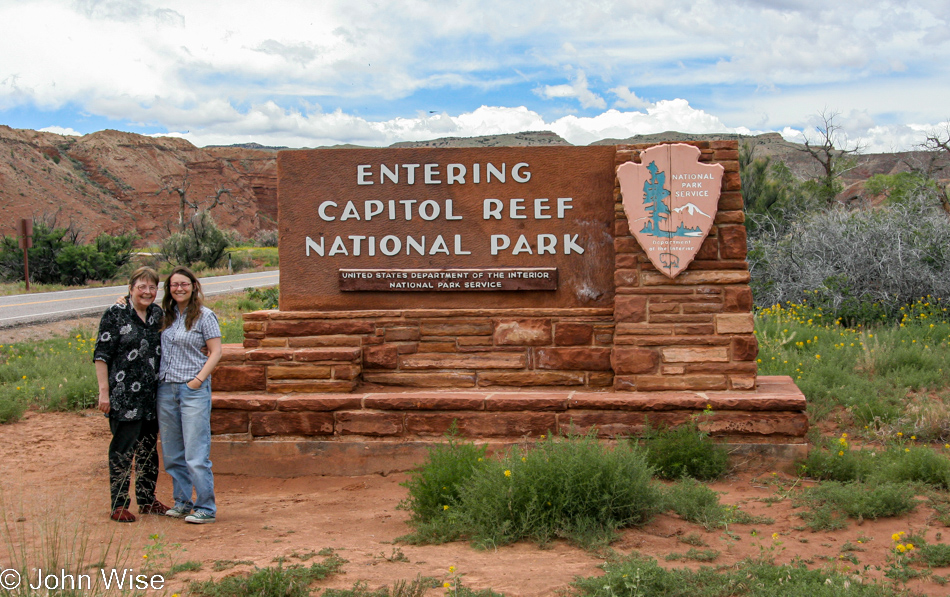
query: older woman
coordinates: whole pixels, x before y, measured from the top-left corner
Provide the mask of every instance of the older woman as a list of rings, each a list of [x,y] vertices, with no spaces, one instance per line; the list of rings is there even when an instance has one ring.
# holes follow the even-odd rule
[[[161,356],[160,331],[163,315],[162,310],[154,304],[159,278],[154,269],[143,267],[133,272],[129,282],[129,293],[123,304],[112,305],[103,315],[94,352],[94,360],[99,389],[98,407],[109,419],[112,438],[108,451],[111,497],[111,519],[118,522],[134,522],[137,518],[130,512],[129,486],[134,462],[136,471],[135,492],[140,514],[165,514],[168,508],[155,498],[158,469],[156,446],[158,431],[156,404],[157,376]]]
[[[211,374],[222,356],[221,333],[215,313],[203,305],[203,295],[199,281],[190,269],[181,266],[175,268],[165,282],[163,302],[162,352],[157,399],[165,470],[173,479],[174,506],[166,512],[167,517],[184,518],[189,523],[213,523],[216,519],[216,508],[210,457]],[[207,356],[201,351],[206,348]]]

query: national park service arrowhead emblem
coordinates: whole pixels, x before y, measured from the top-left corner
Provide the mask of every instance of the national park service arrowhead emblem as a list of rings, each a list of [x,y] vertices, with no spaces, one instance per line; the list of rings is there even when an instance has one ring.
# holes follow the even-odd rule
[[[618,167],[617,174],[621,188],[624,210],[628,219],[629,228],[656,268],[671,278],[675,277],[691,263],[712,226],[717,209],[724,169],[721,164],[699,164],[700,150],[694,146],[683,144],[665,144],[649,148],[640,154],[641,164],[629,162]]]

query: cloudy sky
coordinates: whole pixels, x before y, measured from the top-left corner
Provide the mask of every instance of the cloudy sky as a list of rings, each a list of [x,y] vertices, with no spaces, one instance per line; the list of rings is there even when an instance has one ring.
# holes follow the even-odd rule
[[[836,113],[851,143],[860,142],[871,152],[910,149],[934,129],[944,130],[950,114],[950,3],[945,0],[518,0],[0,0],[0,125],[84,134],[107,128],[143,133],[179,135],[198,145],[250,142],[298,147],[351,143],[381,147],[397,141],[550,129],[575,144],[669,130],[688,132],[780,132],[792,140],[815,124],[818,112]]]

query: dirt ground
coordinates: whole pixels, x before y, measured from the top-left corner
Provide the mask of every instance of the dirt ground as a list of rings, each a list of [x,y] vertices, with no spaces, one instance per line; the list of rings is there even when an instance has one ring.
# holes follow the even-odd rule
[[[165,571],[173,564],[195,561],[203,563],[201,570],[180,573],[167,581],[165,594],[186,594],[189,582],[246,573],[257,567],[273,566],[276,558],[284,557],[287,563],[320,561],[319,555],[303,562],[299,557],[330,547],[347,560],[342,573],[320,582],[315,587],[349,588],[359,580],[373,588],[423,576],[445,579],[453,565],[465,585],[523,597],[556,595],[576,577],[598,575],[605,557],[559,542],[545,549],[524,542],[492,551],[477,550],[462,542],[438,546],[399,545],[394,539],[409,532],[407,512],[396,508],[407,492],[400,484],[407,475],[283,478],[217,475],[218,522],[211,525],[192,525],[160,516],[144,516],[131,525],[109,521],[106,453],[110,435],[106,420],[95,410],[81,413],[28,413],[21,421],[0,427],[0,569],[12,562],[11,549],[20,553],[25,544],[49,535],[54,524],[87,538],[89,553],[107,544],[129,549],[125,566],[140,570]],[[622,555],[635,551],[658,559],[663,566],[699,568],[699,562],[664,561],[670,553],[685,554],[697,540],[721,554],[709,565],[728,566],[743,559],[772,553],[780,564],[800,557],[816,568],[833,567],[856,575],[855,579],[880,579],[893,545],[891,537],[896,532],[925,533],[928,543],[949,542],[950,534],[935,518],[935,511],[923,504],[902,518],[850,523],[845,530],[816,533],[798,528],[804,525],[786,495],[804,482],[779,470],[742,471],[712,485],[725,504],[734,504],[749,514],[775,519],[771,524],[737,525],[710,531],[667,514],[659,516],[645,526],[623,531],[611,548]],[[62,334],[85,322],[76,321],[0,331],[0,343]],[[947,595],[950,590],[931,579],[912,581],[908,587],[927,595]],[[159,499],[171,504],[171,480],[162,472],[158,490]],[[213,570],[215,561],[248,562],[218,571]],[[934,575],[950,576],[950,568],[934,570]],[[44,566],[31,560],[29,566]]]
[[[158,516],[144,516],[131,525],[109,521],[106,452],[110,436],[106,422],[97,412],[81,413],[30,413],[20,422],[0,426],[0,505],[8,527],[7,538],[20,533],[38,536],[55,521],[83,531],[93,547],[108,542],[130,548],[129,565],[139,571],[144,565],[142,555],[151,555],[153,570],[165,570],[173,563],[197,561],[204,565],[200,571],[180,573],[168,581],[169,593],[186,593],[189,581],[223,577],[269,566],[282,555],[288,563],[300,561],[293,556],[331,548],[348,561],[342,574],[317,583],[319,587],[348,588],[361,579],[373,588],[421,575],[444,579],[453,565],[468,587],[491,588],[512,596],[554,595],[578,576],[597,575],[604,557],[558,542],[545,550],[527,542],[483,552],[461,542],[438,546],[399,545],[394,539],[408,532],[407,512],[395,508],[406,492],[399,484],[407,475],[276,479],[261,477],[218,475],[215,482],[220,514],[216,524],[200,526]],[[940,542],[942,526],[933,520],[934,512],[923,504],[907,517],[851,524],[842,531],[815,533],[794,528],[802,524],[787,499],[771,504],[764,500],[785,494],[796,480],[784,474],[764,471],[734,475],[712,485],[724,503],[737,505],[750,514],[772,518],[774,524],[742,525],[711,531],[668,515],[659,516],[644,527],[626,530],[612,548],[623,555],[634,550],[657,559],[665,566],[700,566],[694,562],[665,562],[665,555],[686,552],[691,546],[682,541],[692,534],[720,553],[713,565],[728,565],[771,549],[780,563],[801,557],[819,567],[833,566],[867,577],[881,577],[874,567],[886,567],[892,534],[926,532],[929,543]],[[911,582],[911,587],[928,595],[947,595],[948,589],[931,580]],[[170,479],[163,473],[159,482],[158,498],[170,504]],[[213,563],[226,560],[253,562],[215,573]],[[0,565],[11,561],[8,549],[22,546],[0,541]],[[839,557],[849,541],[858,564]]]

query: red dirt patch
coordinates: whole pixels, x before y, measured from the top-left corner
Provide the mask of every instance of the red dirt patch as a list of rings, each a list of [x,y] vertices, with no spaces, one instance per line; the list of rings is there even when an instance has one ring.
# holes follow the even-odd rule
[[[106,452],[110,436],[105,419],[91,411],[83,413],[30,413],[20,422],[0,426],[0,511],[12,524],[39,527],[53,518],[67,516],[87,533],[93,546],[109,540],[130,547],[130,566],[137,568],[152,535],[158,534],[173,562],[202,561],[201,571],[177,574],[168,584],[169,593],[182,592],[191,580],[218,578],[253,570],[247,563],[218,573],[211,570],[215,560],[253,561],[257,567],[273,566],[274,558],[303,554],[329,547],[345,559],[344,572],[314,586],[348,588],[361,579],[374,588],[419,575],[443,578],[454,565],[468,587],[493,589],[514,596],[553,595],[578,576],[597,575],[604,558],[558,541],[547,550],[525,542],[491,551],[477,551],[465,543],[431,546],[398,545],[394,539],[409,532],[407,512],[395,508],[407,491],[398,485],[407,475],[348,477],[305,477],[288,479],[219,475],[215,481],[220,510],[217,524],[200,526],[155,516],[141,517],[135,524],[119,525],[108,520]],[[681,540],[694,534],[720,554],[712,565],[729,565],[773,546],[772,533],[778,533],[777,562],[801,558],[818,567],[832,566],[880,579],[876,566],[885,567],[893,532],[926,533],[927,541],[936,544],[942,528],[927,505],[902,518],[850,523],[846,530],[816,533],[795,529],[802,524],[787,499],[771,504],[761,501],[781,495],[775,484],[780,481],[790,488],[795,477],[769,471],[737,474],[712,485],[724,503],[737,505],[750,514],[775,519],[774,524],[730,525],[731,536],[722,530],[709,531],[670,515],[659,516],[645,527],[624,531],[612,549],[625,554],[633,550],[658,559],[665,566],[698,568],[701,564],[663,561],[671,552],[684,553],[692,547]],[[947,589],[926,578],[909,586],[927,595],[947,595]],[[864,551],[851,552],[860,562],[856,565],[839,557],[846,542]],[[170,503],[170,481],[163,472],[159,482],[159,498]],[[0,540],[0,565],[10,561],[9,546]],[[410,561],[389,561],[397,547]],[[154,565],[157,570],[168,569],[168,559]],[[946,576],[950,569],[938,569],[933,573]]]

